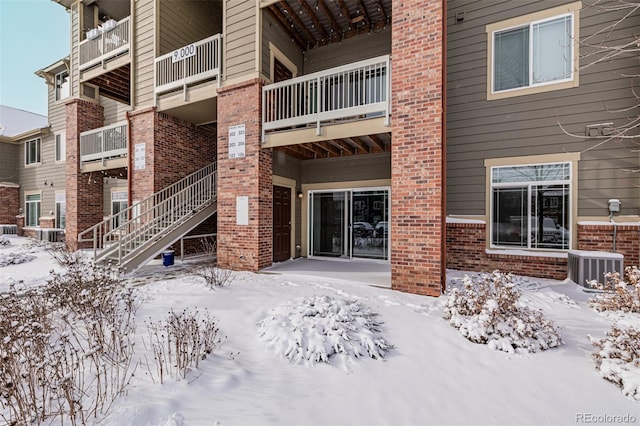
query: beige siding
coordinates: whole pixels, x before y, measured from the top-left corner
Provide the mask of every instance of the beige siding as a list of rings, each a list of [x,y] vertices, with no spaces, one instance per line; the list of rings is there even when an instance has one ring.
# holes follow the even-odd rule
[[[55,136],[52,134],[45,137],[41,138],[41,163],[34,165],[26,166],[24,162],[25,154],[25,140],[21,141],[18,164],[18,168],[20,187],[21,206],[24,210],[25,192],[41,191],[41,216],[50,216],[49,211],[55,211],[55,191],[64,189],[66,184],[65,173],[65,162],[55,162]],[[53,181],[53,187],[49,184]],[[44,185],[45,180],[48,185]]]
[[[267,11],[263,11],[262,34],[262,38],[261,73],[272,81],[271,70],[271,57],[272,53],[270,47],[271,44],[277,49],[290,61],[297,67],[297,75],[302,75],[303,71],[303,64],[304,58],[302,52],[296,43],[294,43],[278,22],[274,19],[272,14]]]
[[[256,38],[256,24],[257,20],[256,11],[256,2],[247,0],[230,0],[224,3],[226,20],[224,31],[224,42],[225,48],[223,53],[224,71],[224,76],[225,80],[234,80],[249,75],[254,74],[256,70],[256,51],[257,47]]]
[[[622,199],[622,214],[637,214],[640,205],[637,177],[623,169],[638,168],[638,158],[620,143],[609,143],[599,149],[584,152],[601,140],[592,141],[569,136],[562,131],[559,123],[570,133],[583,136],[587,125],[606,122],[623,125],[628,114],[614,111],[633,105],[630,81],[619,76],[630,71],[637,63],[637,58],[626,57],[580,70],[579,87],[497,100],[487,101],[487,35],[484,28],[488,24],[551,7],[548,2],[467,0],[448,3],[447,90],[447,214],[484,215],[486,196],[484,159],[570,152],[583,152],[578,170],[578,216],[603,216],[607,214],[607,200],[612,197]],[[591,35],[617,19],[618,15],[611,13],[599,13],[595,8],[585,7],[580,14],[580,38]],[[624,21],[611,35],[611,40],[619,40],[633,35],[640,23],[637,16]],[[456,13],[465,11],[464,21],[458,23],[455,18]],[[582,57],[580,66],[584,67],[586,60]],[[581,54],[588,52],[588,48],[582,47]],[[556,6],[562,2],[554,2],[552,6]]]
[[[305,56],[304,73],[307,74],[350,63],[391,53],[391,30],[388,28],[380,31],[347,39],[340,43],[332,43],[328,45],[308,50]]]
[[[71,47],[70,56],[71,68],[70,72],[71,82],[71,96],[79,96],[79,44],[81,40],[80,34],[82,30],[81,25],[81,20],[78,3],[71,7],[70,15],[71,23],[70,25],[71,29]]]
[[[391,156],[388,152],[380,154],[371,154],[312,160],[304,161],[302,169],[302,184],[369,180],[380,179],[391,179]]]
[[[104,126],[108,126],[115,123],[126,120],[126,112],[131,109],[129,105],[104,97],[100,97],[100,103],[104,109]]]
[[[54,86],[47,85],[48,99],[48,121],[52,132],[58,132],[66,130],[65,100],[55,101],[55,90]]]
[[[5,182],[18,183],[18,166],[20,149],[20,145],[10,143],[0,142],[0,182]]]
[[[181,47],[219,33],[222,29],[222,2],[205,2],[198,0],[187,0],[178,2],[167,0],[159,0],[158,7],[159,21],[162,29],[159,33],[158,48],[158,56],[163,55]]]
[[[132,61],[132,78],[135,82],[134,104],[136,108],[148,107],[154,105],[154,71],[155,49],[155,27],[154,23],[156,18],[155,0],[139,0],[134,3],[134,22],[133,26],[134,34],[134,49]]]

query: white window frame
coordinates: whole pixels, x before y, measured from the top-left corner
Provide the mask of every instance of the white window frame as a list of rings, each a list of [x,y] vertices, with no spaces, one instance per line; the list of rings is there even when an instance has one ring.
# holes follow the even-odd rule
[[[117,203],[120,207],[118,211],[120,214],[119,217],[113,217],[112,224],[112,230],[123,224],[123,219],[125,222],[129,219],[121,214],[124,209],[125,212],[128,208],[128,194],[126,189],[115,188],[115,189],[111,191],[111,204],[110,209],[111,216],[115,215],[114,209],[114,205]]]
[[[41,138],[36,138],[25,141],[25,165],[33,165],[41,163]],[[30,153],[31,149],[30,148],[31,144],[36,144],[36,155],[35,153],[36,158],[32,160]]]
[[[579,43],[575,43],[579,38],[579,12],[582,7],[582,1],[575,2],[487,25],[485,29],[488,37],[487,44],[487,100],[494,100],[530,94],[546,92],[579,86]],[[533,51],[533,38],[532,31],[533,25],[539,24],[566,16],[572,16],[572,31],[571,38],[572,42],[571,55],[571,77],[569,78],[538,83],[533,83],[531,78],[533,63],[532,59]],[[494,48],[495,34],[506,31],[529,26],[530,31],[529,44],[529,74],[530,80],[527,86],[498,91],[494,91]]]
[[[54,83],[55,101],[63,100],[69,97],[71,92],[70,75],[68,71],[69,70],[65,70],[55,74]],[[66,75],[66,85],[64,82],[64,78]]]
[[[55,134],[55,162],[64,162],[66,159],[66,134],[64,130],[60,132]]]
[[[25,192],[25,227],[39,227],[39,220],[41,215],[42,201],[42,192]],[[36,223],[34,224],[30,222],[30,213],[33,206],[36,206]],[[37,196],[39,200],[29,200],[27,199],[32,196]]]
[[[574,166],[572,161],[555,161],[557,162],[518,164],[493,166],[489,167],[489,218],[489,230],[488,239],[491,248],[498,248],[528,250],[539,250],[540,248],[532,247],[531,233],[531,223],[530,216],[532,199],[531,188],[538,185],[567,185],[569,196],[568,216],[569,238],[566,248],[559,248],[545,247],[544,250],[565,251],[572,247],[573,235],[574,196],[574,192],[576,188],[574,184]],[[526,246],[510,245],[496,245],[493,240],[494,230],[494,189],[499,188],[523,188],[527,187],[527,239]],[[503,168],[520,167],[551,166],[556,166],[559,165],[568,165],[569,173],[568,179],[553,180],[521,181],[504,182],[494,183],[493,178],[494,170]]]
[[[66,193],[62,192],[63,193],[55,193],[55,219],[56,227],[62,229],[66,228]],[[62,220],[62,217],[64,217],[64,223],[61,224]],[[64,207],[64,212],[62,211],[62,207]]]

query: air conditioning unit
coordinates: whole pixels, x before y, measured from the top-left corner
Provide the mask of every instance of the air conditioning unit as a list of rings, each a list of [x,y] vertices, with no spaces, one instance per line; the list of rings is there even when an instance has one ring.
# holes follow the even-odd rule
[[[86,32],[86,37],[89,41],[90,40],[97,38],[100,34],[100,30],[98,28],[94,28],[89,30]]]
[[[574,250],[568,252],[568,278],[577,284],[585,287],[590,288],[588,282],[594,280],[604,284],[604,275],[609,272],[618,272],[622,278],[624,271],[624,258],[623,254],[605,252]]]
[[[0,225],[0,235],[7,234],[17,234],[17,225]]]
[[[62,229],[36,229],[36,238],[42,241],[53,242],[60,242],[64,241],[64,233]]]

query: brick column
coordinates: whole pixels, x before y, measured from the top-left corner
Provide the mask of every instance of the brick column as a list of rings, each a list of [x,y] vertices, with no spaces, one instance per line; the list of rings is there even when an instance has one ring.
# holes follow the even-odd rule
[[[144,168],[136,169],[135,165],[133,160],[134,167],[129,167],[128,176],[130,187],[130,198],[131,202],[140,201],[150,196],[155,192],[154,177],[155,155],[155,139],[154,135],[155,117],[156,113],[154,108],[147,108],[130,113],[131,152],[135,153],[135,146],[139,144],[144,144],[145,148],[145,163]]]
[[[15,220],[16,216],[19,212],[20,204],[19,190],[20,186],[16,184],[2,183],[0,186],[0,224],[16,224]]]
[[[68,101],[66,105],[66,191],[66,241],[70,250],[76,250],[89,245],[79,245],[77,239],[79,233],[103,220],[103,184],[102,173],[82,173],[80,167],[80,158],[79,141],[80,133],[103,126],[103,107],[95,103],[75,98]]]
[[[392,288],[402,291],[435,296],[441,295],[441,284],[444,280],[443,267],[445,260],[442,244],[445,237],[443,202],[444,193],[442,123],[443,101],[442,85],[443,73],[443,0],[405,0],[393,2],[392,47],[392,147],[391,262]]]
[[[273,194],[271,149],[261,149],[261,91],[262,85],[258,79],[227,87],[218,92],[218,227],[217,254],[220,267],[242,270],[256,271],[272,264],[272,210]],[[244,158],[229,159],[228,138],[229,126],[244,124],[246,145]],[[236,216],[236,199],[241,196],[247,196],[249,201],[249,225],[237,225]]]

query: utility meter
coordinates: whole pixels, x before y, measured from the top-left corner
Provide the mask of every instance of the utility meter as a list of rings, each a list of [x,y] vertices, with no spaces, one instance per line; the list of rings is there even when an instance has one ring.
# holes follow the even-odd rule
[[[621,201],[617,199],[609,199],[608,202],[609,212],[612,213],[618,213],[620,210]]]

